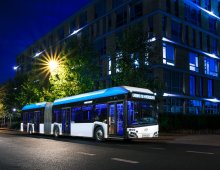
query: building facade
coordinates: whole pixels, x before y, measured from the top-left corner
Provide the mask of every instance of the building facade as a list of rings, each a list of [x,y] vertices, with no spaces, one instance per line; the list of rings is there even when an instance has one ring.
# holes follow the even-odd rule
[[[56,28],[32,45],[25,51],[17,57],[18,73],[26,72],[31,70],[31,66],[34,61],[34,56],[38,56],[46,49],[58,43],[62,43],[67,38],[71,38],[71,35],[77,36],[86,35],[92,39],[99,53],[100,75],[100,82],[106,87],[112,86],[111,76],[117,71],[112,66],[110,52],[115,43],[115,37],[119,36],[128,27],[142,23],[147,31],[149,40],[158,49],[157,62],[153,66],[153,75],[158,78],[164,83],[163,100],[159,105],[159,111],[164,113],[201,114],[220,114],[220,80],[219,76],[220,50],[220,1],[214,0],[93,0],[92,2],[65,21]]]

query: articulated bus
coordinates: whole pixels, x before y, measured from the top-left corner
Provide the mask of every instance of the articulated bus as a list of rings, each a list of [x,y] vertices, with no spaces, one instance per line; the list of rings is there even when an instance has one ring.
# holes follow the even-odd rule
[[[153,106],[155,103],[155,96],[153,92],[147,89],[125,86],[115,87],[83,94],[77,95],[56,100],[52,103],[45,102],[27,105],[22,108],[22,116],[21,131],[29,133],[51,134],[57,137],[61,135],[65,135],[81,137],[87,137],[94,138],[98,141],[102,141],[109,138],[124,139],[144,138],[153,137],[157,137],[159,128],[157,118],[157,113]]]

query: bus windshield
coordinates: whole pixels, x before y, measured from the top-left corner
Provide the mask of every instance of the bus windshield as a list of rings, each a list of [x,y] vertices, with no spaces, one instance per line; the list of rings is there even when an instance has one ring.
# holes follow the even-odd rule
[[[132,126],[132,127],[136,126],[153,125],[158,124],[157,120],[157,116],[155,111],[153,109],[152,105],[145,101],[128,101],[128,126]]]

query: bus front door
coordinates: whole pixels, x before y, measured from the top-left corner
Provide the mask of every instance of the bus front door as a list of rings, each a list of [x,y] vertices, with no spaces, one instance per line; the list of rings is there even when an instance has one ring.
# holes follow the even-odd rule
[[[110,103],[109,106],[109,120],[108,124],[109,130],[108,128],[109,132],[109,135],[112,136],[123,136],[124,131],[123,126],[124,128],[124,113],[123,102],[119,102],[115,103]]]
[[[66,134],[70,134],[70,108],[64,108],[66,109],[62,109],[62,133]]]

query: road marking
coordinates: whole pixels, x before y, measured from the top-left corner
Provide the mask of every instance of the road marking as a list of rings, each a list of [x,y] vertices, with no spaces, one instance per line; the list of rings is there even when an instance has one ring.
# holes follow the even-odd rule
[[[140,163],[138,161],[134,161],[125,159],[117,158],[110,158],[115,161],[124,162],[134,164]]]
[[[191,153],[204,154],[213,155],[214,153],[209,152],[205,152],[195,151],[187,151],[185,152]]]
[[[83,152],[76,152],[79,154],[91,156],[97,155],[95,154]]]
[[[148,149],[161,150],[165,150],[165,148],[161,148],[153,147],[148,147]]]

